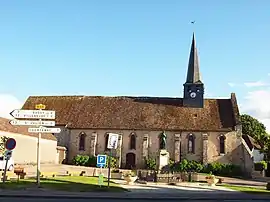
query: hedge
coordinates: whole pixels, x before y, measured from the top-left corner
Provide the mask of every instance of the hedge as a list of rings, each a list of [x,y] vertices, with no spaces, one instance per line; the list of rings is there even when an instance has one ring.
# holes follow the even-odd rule
[[[254,167],[255,171],[260,171],[267,170],[267,162],[265,161],[259,161],[261,162],[254,163]]]
[[[76,155],[73,159],[73,164],[77,166],[83,166],[92,167],[96,167],[97,159],[97,157],[96,156],[80,155]],[[111,168],[117,168],[117,159],[115,157],[111,157]],[[104,167],[108,167],[108,163],[109,159],[107,157],[106,166]]]
[[[234,177],[242,176],[243,175],[241,167],[237,165],[229,164],[224,164],[216,162],[205,165],[202,165],[201,163],[194,161],[189,161],[185,159],[180,162],[178,162],[174,163],[170,161],[169,165],[162,168],[164,170],[171,172],[188,172],[207,173],[211,173],[215,175]],[[148,159],[148,161],[146,161],[146,168],[151,170],[156,169],[156,163],[154,159]]]

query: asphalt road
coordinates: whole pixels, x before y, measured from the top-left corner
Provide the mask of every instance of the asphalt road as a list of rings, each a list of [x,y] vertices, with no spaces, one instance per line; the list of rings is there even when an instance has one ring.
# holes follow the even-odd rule
[[[37,198],[39,199],[31,198],[0,198],[0,201],[3,202],[38,202],[36,201],[43,202],[89,202],[89,200],[91,200],[91,202],[107,202],[108,200],[109,199],[43,199]],[[150,201],[161,202],[171,201],[192,202],[197,202],[202,200],[166,200],[167,199],[161,200],[156,200],[158,199],[152,200],[139,200],[133,199],[130,201],[134,202],[146,202]],[[211,202],[223,201],[226,202],[254,202],[254,200],[250,200],[249,199],[247,200],[204,200],[203,201]],[[130,199],[118,200],[120,199],[113,200],[111,199],[108,201],[113,202],[127,202],[131,200]],[[265,200],[255,200],[257,202],[265,202]]]

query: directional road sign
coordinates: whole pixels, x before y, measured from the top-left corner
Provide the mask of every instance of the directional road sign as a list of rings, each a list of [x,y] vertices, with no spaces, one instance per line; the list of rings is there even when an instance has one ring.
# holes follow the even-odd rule
[[[18,120],[14,119],[16,120],[11,120],[10,123],[12,125],[25,125],[34,126],[32,125],[41,126],[55,126],[55,121],[32,121],[22,120]]]
[[[117,149],[118,139],[118,134],[113,133],[109,133],[109,136],[107,146],[108,149]]]
[[[97,158],[97,167],[105,167],[106,163],[106,157],[108,156],[104,155],[98,155]]]
[[[39,128],[28,128],[28,132],[33,133],[60,133],[61,131],[61,129],[59,128],[49,128],[41,127]]]
[[[8,141],[5,142],[5,148],[8,150],[13,150],[16,146],[16,140],[14,138],[10,138],[6,140]]]
[[[24,118],[35,119],[55,119],[55,111],[43,110],[14,110],[9,114],[15,118],[19,118],[24,119]]]

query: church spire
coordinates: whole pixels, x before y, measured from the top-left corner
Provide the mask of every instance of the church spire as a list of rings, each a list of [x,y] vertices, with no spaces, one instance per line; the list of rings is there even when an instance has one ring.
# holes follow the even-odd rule
[[[201,81],[199,67],[199,61],[198,54],[196,46],[195,37],[195,33],[193,33],[193,35],[191,47],[189,61],[187,74],[186,83],[190,83],[188,84],[195,83],[202,83]]]
[[[188,68],[186,81],[184,85],[184,92],[183,105],[187,107],[199,108],[203,108],[204,106],[204,85],[201,80],[200,76],[199,67],[199,63],[197,50],[195,40],[195,34],[193,33],[192,45],[191,46]]]

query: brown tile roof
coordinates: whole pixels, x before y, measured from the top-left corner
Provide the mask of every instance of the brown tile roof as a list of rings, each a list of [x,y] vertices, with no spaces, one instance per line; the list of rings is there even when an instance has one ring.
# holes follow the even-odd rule
[[[236,124],[238,108],[236,101],[236,97],[233,104],[232,99],[205,99],[205,104],[204,108],[189,108],[183,107],[183,100],[179,98],[149,97],[114,97],[92,96],[30,96],[23,107],[23,109],[33,109],[35,105],[41,103],[47,105],[46,109],[56,111],[56,121],[58,125],[64,125],[68,124],[69,128],[125,129],[131,129],[174,130],[196,130],[201,131],[232,130]]]
[[[36,104],[45,104],[47,110],[54,109],[57,113],[56,118],[55,122],[59,125],[64,125],[68,124],[73,115],[77,113],[79,108],[80,108],[82,100],[83,100],[84,96],[30,96],[24,104],[23,109],[34,109]]]
[[[14,126],[9,123],[9,121],[11,120],[0,117],[0,131],[15,133],[16,133],[28,136],[37,137],[38,137],[38,134],[34,133],[29,133],[28,131],[28,127],[24,126]],[[54,135],[50,134],[42,134],[42,139],[55,140],[57,140]]]
[[[260,151],[261,147],[260,145],[256,143],[255,138],[254,140],[251,136],[247,135],[242,135],[242,137],[245,141],[251,151],[254,147],[254,149],[259,149]]]

